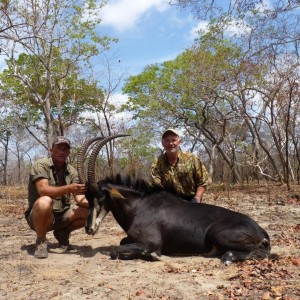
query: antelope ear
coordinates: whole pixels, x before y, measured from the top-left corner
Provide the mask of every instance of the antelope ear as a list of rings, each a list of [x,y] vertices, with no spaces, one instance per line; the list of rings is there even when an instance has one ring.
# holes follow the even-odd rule
[[[109,190],[109,193],[112,198],[118,198],[125,199],[125,198],[117,189],[113,188]]]

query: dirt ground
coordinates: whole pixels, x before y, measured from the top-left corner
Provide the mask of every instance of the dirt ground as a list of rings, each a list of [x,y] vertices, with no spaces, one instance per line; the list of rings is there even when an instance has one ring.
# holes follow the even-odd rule
[[[109,256],[109,249],[118,244],[124,234],[111,215],[106,218],[99,232],[94,236],[87,236],[83,229],[73,232],[71,236],[71,242],[76,251],[63,254],[57,252],[57,243],[51,232],[47,236],[50,250],[48,259],[38,260],[33,257],[35,236],[22,216],[27,204],[25,187],[0,187],[0,260],[1,264],[0,289],[0,299],[173,299],[197,299],[201,300],[232,299],[300,299],[300,187],[295,187],[293,192],[287,192],[283,187],[262,185],[241,187],[213,188],[205,195],[205,202],[225,207],[250,215],[270,234],[272,249],[272,260],[252,261],[236,263],[226,267],[222,265],[218,258],[211,259],[198,256],[188,257],[163,257],[163,261],[155,262],[148,262],[140,260],[129,261],[111,260]]]

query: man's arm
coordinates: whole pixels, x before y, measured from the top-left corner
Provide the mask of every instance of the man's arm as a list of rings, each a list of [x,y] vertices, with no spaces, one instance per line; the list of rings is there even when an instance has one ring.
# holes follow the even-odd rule
[[[81,207],[88,208],[89,206],[88,202],[84,195],[74,195],[74,198],[77,205]]]
[[[161,178],[161,177],[157,171],[157,159],[151,166],[151,173],[152,183],[158,186],[162,187]]]
[[[196,195],[195,193],[194,199],[199,203],[203,202],[202,201],[203,194],[204,194],[206,190],[206,186],[198,186],[197,190],[196,191]]]
[[[85,184],[73,183],[68,185],[60,186],[50,186],[49,183],[48,179],[42,178],[40,178],[35,181],[35,185],[39,195],[42,196],[48,196],[52,198],[58,197],[61,196],[68,194],[79,195],[84,195],[86,188]]]
[[[201,161],[197,156],[195,156],[196,160],[195,161],[195,174],[196,174],[195,178],[195,182],[197,186],[197,189],[195,193],[194,199],[199,203],[203,202],[202,201],[203,196],[207,189],[207,185],[211,182],[209,175],[205,167]]]

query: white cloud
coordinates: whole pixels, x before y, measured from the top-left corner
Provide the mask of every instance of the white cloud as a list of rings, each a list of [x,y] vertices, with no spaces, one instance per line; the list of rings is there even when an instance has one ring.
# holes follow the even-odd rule
[[[132,113],[127,111],[123,112],[120,112],[116,114],[113,116],[114,122],[122,124],[126,123],[131,122],[132,118]],[[111,96],[110,103],[115,105],[118,110],[123,104],[125,104],[128,100],[128,96],[123,94],[116,93]]]
[[[232,36],[234,35],[241,36],[250,32],[250,28],[245,22],[236,20],[238,21],[232,21],[230,25],[226,28],[226,31],[227,35]]]
[[[209,23],[208,21],[200,21],[197,25],[192,28],[189,33],[189,37],[187,37],[191,40],[193,40],[200,36],[199,35],[198,33],[200,30],[205,33],[206,32],[208,31],[208,27]]]
[[[272,2],[269,0],[264,0],[260,3],[256,4],[256,5],[255,9],[262,13],[263,12],[266,10],[269,10],[274,8]]]
[[[245,34],[249,34],[250,28],[245,22],[237,20],[233,20],[226,28],[225,30],[225,34],[229,36],[241,36]],[[200,31],[205,34],[209,29],[209,22],[205,21],[201,21],[189,31],[189,38],[193,40],[199,37],[199,31]]]
[[[112,119],[113,117],[113,122],[117,124],[121,124],[130,122],[132,118],[132,114],[130,112],[124,111],[126,112],[119,112],[115,114],[113,114]],[[125,104],[128,100],[128,96],[123,94],[116,93],[116,94],[111,95],[109,102],[110,104],[115,105],[116,109],[120,108],[122,104]],[[91,120],[93,120],[97,122],[97,114],[95,113],[86,112],[82,114],[82,117],[86,119],[86,121]]]
[[[135,27],[142,16],[150,10],[154,9],[160,12],[166,10],[169,6],[167,0],[111,0],[100,12],[100,16],[102,20],[101,25],[108,25],[114,27],[117,31],[121,32]]]
[[[118,108],[120,108],[121,105],[127,102],[128,98],[128,96],[123,94],[117,94],[117,93],[113,95],[112,96],[111,102]]]

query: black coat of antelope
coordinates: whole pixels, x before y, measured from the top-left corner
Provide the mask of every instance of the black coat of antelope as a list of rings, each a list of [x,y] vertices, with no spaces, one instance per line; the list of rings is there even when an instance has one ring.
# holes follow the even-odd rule
[[[85,229],[88,234],[95,234],[106,214],[111,211],[115,219],[128,235],[110,253],[111,259],[135,259],[158,260],[161,254],[168,255],[200,255],[208,257],[220,257],[225,264],[249,259],[260,260],[270,257],[270,241],[267,232],[262,228],[249,216],[220,207],[206,204],[197,204],[186,202],[174,194],[149,186],[145,181],[137,181],[133,182],[127,178],[119,177],[109,178],[96,182],[95,177],[95,162],[100,150],[108,141],[125,135],[116,135],[103,138],[91,139],[84,144],[78,155],[78,171],[80,180],[85,183],[85,175],[83,165],[84,158],[89,146],[92,145],[92,151],[88,163],[87,181],[88,189],[86,196],[89,202],[89,212]]]

